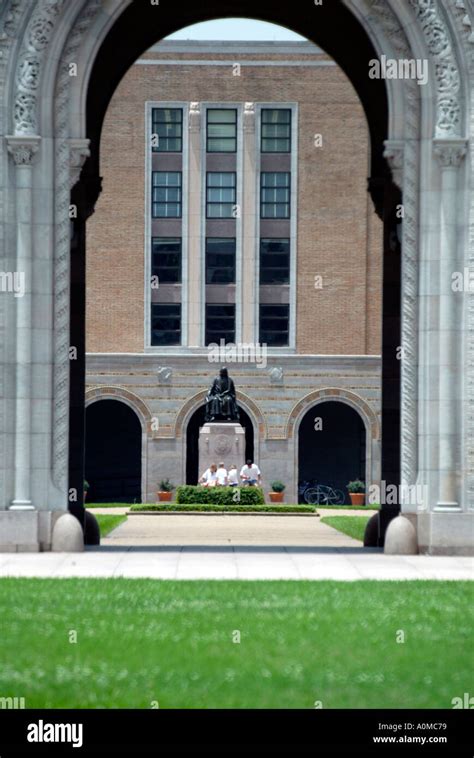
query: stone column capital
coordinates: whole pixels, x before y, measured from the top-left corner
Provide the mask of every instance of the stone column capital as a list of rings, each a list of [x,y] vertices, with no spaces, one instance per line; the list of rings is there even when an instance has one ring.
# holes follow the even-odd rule
[[[90,139],[69,139],[70,158],[69,162],[70,172],[70,187],[72,188],[78,181],[83,166],[86,160],[90,155]]]
[[[243,128],[245,132],[251,133],[255,132],[255,103],[251,102],[246,102],[244,106]]]
[[[36,155],[40,149],[41,137],[37,136],[6,136],[6,139],[8,151],[12,156],[16,166],[32,166],[35,160]]]
[[[192,132],[199,132],[201,129],[201,104],[198,102],[191,102],[189,112],[189,130]]]
[[[460,167],[467,153],[468,144],[466,140],[443,139],[433,140],[433,146],[434,154],[438,160],[441,168],[456,168]]]
[[[402,190],[404,171],[405,145],[403,140],[386,140],[385,142],[384,157],[386,158],[391,170],[394,183]]]

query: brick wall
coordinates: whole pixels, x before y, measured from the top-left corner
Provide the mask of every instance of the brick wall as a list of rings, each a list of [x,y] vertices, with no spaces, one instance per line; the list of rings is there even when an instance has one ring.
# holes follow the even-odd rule
[[[190,67],[133,65],[116,90],[105,119],[101,148],[101,171],[104,189],[88,225],[87,292],[87,352],[143,352],[144,340],[144,239],[145,102],[149,100],[295,102],[299,105],[298,276],[297,283],[297,351],[304,354],[380,354],[381,330],[382,225],[376,216],[366,189],[369,170],[369,136],[363,110],[350,83],[338,67],[242,67],[240,76],[234,76],[231,66]],[[167,57],[218,59],[226,56],[197,53],[187,56],[180,54]],[[323,147],[314,147],[314,134],[322,134]],[[315,276],[322,276],[323,289],[315,289]],[[240,59],[270,58],[253,53]],[[148,52],[146,58],[167,56]]]

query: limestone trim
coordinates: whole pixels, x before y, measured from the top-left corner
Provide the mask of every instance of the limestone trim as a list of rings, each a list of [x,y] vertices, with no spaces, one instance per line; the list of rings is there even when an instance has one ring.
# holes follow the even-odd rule
[[[286,438],[291,439],[295,437],[299,429],[300,424],[307,411],[312,407],[325,402],[342,402],[349,406],[359,413],[364,422],[367,432],[368,440],[380,441],[381,437],[381,427],[380,422],[375,412],[365,400],[354,392],[336,388],[324,388],[310,393],[300,400],[294,407],[289,416],[286,428]]]

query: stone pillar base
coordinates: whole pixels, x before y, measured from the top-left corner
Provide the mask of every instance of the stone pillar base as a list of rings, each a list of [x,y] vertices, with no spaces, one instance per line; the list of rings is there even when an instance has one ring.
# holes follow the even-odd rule
[[[474,556],[474,512],[459,512],[449,513],[448,512],[422,512],[410,515],[416,517],[417,536],[419,548],[419,552],[432,555],[457,555]]]
[[[14,509],[12,510],[0,510],[0,553],[25,552],[46,552],[51,550],[53,525],[55,521],[67,511],[54,511],[20,510]]]
[[[228,469],[231,464],[235,464],[239,472],[245,461],[245,430],[239,423],[231,422],[214,422],[208,423],[200,429],[199,440],[199,478],[203,474],[212,463],[218,464],[223,461]]]

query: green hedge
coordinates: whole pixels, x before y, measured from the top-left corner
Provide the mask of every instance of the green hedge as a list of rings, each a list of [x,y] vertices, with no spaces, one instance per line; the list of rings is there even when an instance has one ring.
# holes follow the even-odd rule
[[[182,505],[198,504],[207,505],[216,505],[220,506],[229,505],[233,506],[238,505],[264,505],[265,503],[263,491],[259,488],[255,487],[218,487],[210,488],[198,486],[182,486],[177,488],[176,503]],[[235,499],[237,492],[240,496],[240,500]]]
[[[223,512],[231,513],[233,512],[246,513],[285,513],[289,514],[294,513],[316,513],[316,507],[309,505],[296,505],[292,506],[270,505],[226,505],[222,506],[210,504],[196,504],[186,505],[161,503],[157,504],[142,505],[138,504],[130,506],[130,511],[135,512]]]

